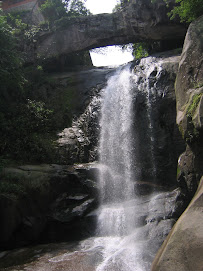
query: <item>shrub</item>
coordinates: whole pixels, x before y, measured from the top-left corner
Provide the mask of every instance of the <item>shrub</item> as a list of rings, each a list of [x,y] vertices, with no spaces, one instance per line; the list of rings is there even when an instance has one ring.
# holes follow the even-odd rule
[[[176,0],[176,4],[178,4],[171,10],[173,11],[169,12],[169,16],[172,20],[173,19],[177,16],[179,16],[182,23],[183,22],[190,22],[194,20],[200,16],[203,15],[203,1],[201,0]],[[167,3],[167,0],[166,1]]]

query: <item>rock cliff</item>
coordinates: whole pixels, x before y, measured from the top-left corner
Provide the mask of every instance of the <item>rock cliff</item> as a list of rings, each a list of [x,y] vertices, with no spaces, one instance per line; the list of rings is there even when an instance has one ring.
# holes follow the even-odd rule
[[[201,17],[191,24],[187,33],[181,58],[176,83],[177,113],[177,122],[182,135],[186,142],[186,151],[179,157],[179,167],[180,171],[178,181],[189,201],[195,192],[199,183],[199,187],[189,206],[180,218],[169,235],[167,239],[162,246],[154,261],[152,268],[153,271],[164,271],[187,270],[202,271],[202,265],[203,243],[202,236],[203,238],[202,225],[203,221],[202,216],[203,205],[202,198],[203,193],[201,176],[202,178],[203,152],[203,143],[202,139],[203,131],[203,125],[202,121],[203,117],[203,98],[202,100],[203,86],[203,17]]]

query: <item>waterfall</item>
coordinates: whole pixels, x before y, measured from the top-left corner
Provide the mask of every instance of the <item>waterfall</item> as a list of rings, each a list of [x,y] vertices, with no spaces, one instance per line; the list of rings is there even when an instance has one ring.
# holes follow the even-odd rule
[[[162,95],[157,88],[156,83],[160,78],[161,74],[161,60],[158,64],[152,57],[145,60],[141,60],[140,64],[136,66],[136,71],[131,71],[129,65],[118,69],[113,76],[109,79],[106,88],[102,91],[101,104],[100,134],[99,147],[99,195],[100,205],[97,217],[97,240],[103,248],[102,252],[103,258],[102,262],[97,266],[97,271],[148,271],[154,256],[163,239],[170,229],[172,224],[171,220],[166,218],[168,212],[165,201],[168,196],[168,193],[139,195],[136,190],[136,183],[143,180],[143,176],[147,176],[148,183],[156,183],[156,163],[154,155],[156,141],[155,130],[155,121],[153,117],[153,111],[155,111],[157,97]],[[139,113],[140,99],[142,108],[142,117],[145,123],[142,127],[146,129],[140,132],[137,116]],[[160,237],[156,237],[159,231],[165,233]],[[169,209],[173,207],[173,203]]]
[[[180,193],[178,189],[168,192],[161,185],[167,180],[174,180],[164,175],[169,170],[160,173],[160,165],[170,165],[170,157],[162,154],[163,149],[170,150],[171,146],[168,142],[168,133],[163,124],[161,128],[160,116],[168,119],[166,104],[162,101],[173,92],[173,88],[165,87],[166,83],[171,74],[162,70],[162,60],[150,57],[143,59],[132,71],[130,63],[106,74],[109,78],[106,87],[101,90],[101,98],[98,93],[92,100],[85,112],[78,121],[73,124],[77,127],[72,127],[81,136],[84,135],[78,130],[82,128],[84,118],[96,118],[100,115],[100,132],[98,148],[99,152],[99,163],[95,163],[78,165],[78,168],[88,167],[80,184],[84,182],[94,188],[98,188],[99,193],[99,208],[91,209],[86,213],[87,200],[71,211],[80,213],[78,223],[85,227],[86,224],[82,222],[81,213],[85,214],[84,219],[92,222],[97,221],[96,232],[92,230],[95,234],[75,244],[61,245],[61,250],[52,253],[49,247],[46,254],[43,249],[36,250],[36,259],[19,268],[23,270],[55,270],[59,268],[66,270],[119,271],[149,271],[153,260],[158,250],[173,226],[177,215],[178,198],[180,198]],[[79,193],[75,198],[80,199],[88,195]],[[98,180],[94,182],[91,179],[94,174],[98,174]],[[63,196],[69,202],[73,197],[67,197],[65,192]],[[66,208],[64,213],[70,212],[71,206]],[[159,106],[162,102],[161,113]],[[162,163],[163,157],[166,161]],[[163,183],[159,180],[165,179]]]
[[[102,97],[102,104],[100,126],[101,131],[100,138],[99,154],[100,156],[100,168],[99,185],[101,208],[100,206],[101,211],[98,220],[98,234],[103,235],[122,235],[128,233],[130,224],[128,220],[125,206],[127,202],[133,198],[134,191],[133,178],[133,172],[132,168],[133,162],[133,143],[132,122],[133,124],[132,110],[133,94],[131,86],[131,79],[132,75],[128,65],[122,70],[118,70],[115,75],[111,77],[106,88],[103,90]]]

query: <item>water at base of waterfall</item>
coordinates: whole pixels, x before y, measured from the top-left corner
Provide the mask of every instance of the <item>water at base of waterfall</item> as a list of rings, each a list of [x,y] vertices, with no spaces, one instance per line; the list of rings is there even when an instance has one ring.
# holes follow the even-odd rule
[[[132,229],[130,234],[125,233],[122,235],[118,224],[113,235],[105,234],[87,239],[80,242],[70,243],[65,243],[42,245],[14,250],[15,251],[5,252],[6,256],[0,253],[0,258],[5,264],[10,262],[13,263],[11,267],[4,268],[0,270],[5,271],[57,271],[55,270],[65,271],[149,271],[152,262],[157,251],[169,232],[174,222],[169,217],[173,210],[178,192],[179,191],[175,190],[171,192],[158,192],[154,193],[149,196],[143,196],[130,201],[126,207],[131,209],[136,215],[136,224],[134,229]],[[119,206],[115,206],[116,212],[120,212]],[[99,216],[101,210],[97,210],[95,214]]]

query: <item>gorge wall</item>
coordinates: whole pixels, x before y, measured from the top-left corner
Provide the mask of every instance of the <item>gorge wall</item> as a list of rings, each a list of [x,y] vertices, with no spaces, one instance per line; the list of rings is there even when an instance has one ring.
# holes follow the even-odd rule
[[[203,204],[202,199],[203,195],[202,187],[203,143],[202,139],[203,133],[203,100],[202,98],[203,90],[203,16],[191,23],[186,36],[176,81],[177,115],[177,122],[182,135],[186,142],[186,151],[179,157],[179,165],[180,171],[178,181],[185,192],[188,196],[188,200],[192,197],[199,185],[198,189],[190,204],[178,221],[162,246],[154,261],[152,268],[153,271],[173,271],[178,269],[182,271],[189,270],[202,270],[203,236],[202,224],[203,220],[202,216]]]

